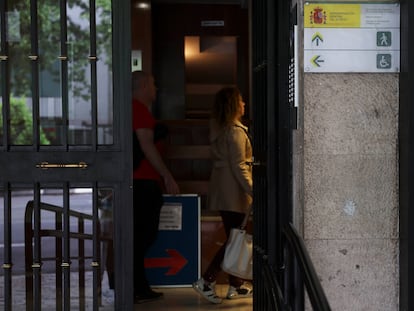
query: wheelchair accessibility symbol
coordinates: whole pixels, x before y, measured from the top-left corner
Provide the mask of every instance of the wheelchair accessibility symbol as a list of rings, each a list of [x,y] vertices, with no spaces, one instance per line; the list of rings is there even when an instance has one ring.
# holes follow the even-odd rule
[[[390,69],[391,67],[391,54],[377,54],[376,65],[377,63],[377,69]]]

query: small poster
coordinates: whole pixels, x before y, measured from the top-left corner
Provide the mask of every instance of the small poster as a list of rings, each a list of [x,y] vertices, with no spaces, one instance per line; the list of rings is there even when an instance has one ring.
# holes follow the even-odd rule
[[[160,215],[159,230],[181,230],[182,228],[182,203],[166,202],[162,207]]]

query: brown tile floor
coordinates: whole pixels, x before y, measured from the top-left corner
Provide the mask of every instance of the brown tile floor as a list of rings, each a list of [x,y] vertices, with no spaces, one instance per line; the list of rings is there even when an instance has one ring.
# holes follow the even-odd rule
[[[158,300],[137,305],[135,305],[135,310],[156,311],[164,311],[162,310],[175,311],[223,310],[252,311],[252,298],[246,298],[234,300],[223,299],[222,304],[213,304],[207,301],[190,287],[165,287],[161,288],[155,288],[156,291],[160,291],[164,293],[164,297]],[[55,293],[56,289],[54,275],[42,274],[42,311],[52,311],[56,310]],[[12,300],[13,310],[22,311],[26,310],[25,303],[25,281],[24,276],[13,277],[12,288],[13,295]],[[114,291],[109,289],[107,282],[106,273],[102,283],[102,304],[98,311],[114,311]],[[86,310],[92,310],[92,298],[91,273],[86,273],[86,282],[88,285],[86,292]],[[71,310],[80,310],[77,306],[79,297],[75,285],[71,290],[71,296],[73,303],[71,301]],[[228,289],[228,285],[217,284],[216,288],[217,294],[221,297],[225,297]],[[4,307],[3,287],[4,283],[3,277],[0,277],[0,308]],[[77,274],[76,272],[71,280],[76,285]]]
[[[213,304],[207,301],[203,298],[190,287],[180,288],[175,288],[170,287],[166,288],[157,288],[156,291],[160,291],[164,293],[164,297],[158,300],[138,305],[135,305],[135,310],[156,311],[168,310],[169,311],[182,311],[217,310],[226,310],[249,311],[253,311],[252,302],[252,298],[246,298],[234,300],[223,299],[222,304]],[[216,288],[217,294],[221,297],[225,297],[228,287],[227,285],[217,285]]]

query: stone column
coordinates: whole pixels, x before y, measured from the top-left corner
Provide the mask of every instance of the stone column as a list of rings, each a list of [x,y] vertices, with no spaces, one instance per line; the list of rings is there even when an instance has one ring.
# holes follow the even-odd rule
[[[303,80],[303,217],[303,232],[305,241],[330,303],[333,310],[349,311],[364,310],[398,310],[399,281],[398,272],[398,256],[399,252],[398,233],[398,122],[399,82],[397,74],[312,74],[306,73]]]

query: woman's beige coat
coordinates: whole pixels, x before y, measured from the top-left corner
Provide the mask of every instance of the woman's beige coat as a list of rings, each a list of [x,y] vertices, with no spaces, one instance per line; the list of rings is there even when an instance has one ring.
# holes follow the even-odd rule
[[[235,122],[234,124],[223,129],[218,126],[213,119],[210,123],[210,139],[213,164],[209,186],[208,205],[210,210],[216,210],[231,211],[245,213],[252,201],[252,148],[246,127],[239,122]]]

